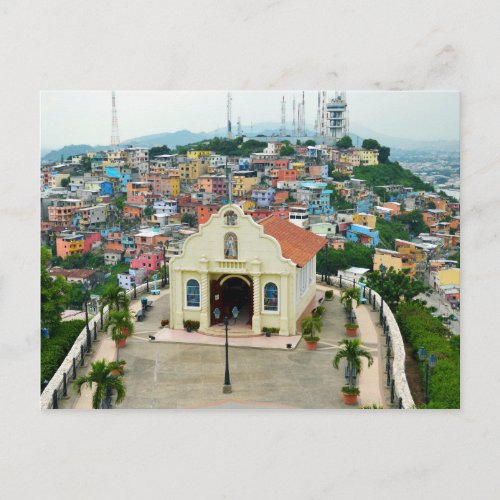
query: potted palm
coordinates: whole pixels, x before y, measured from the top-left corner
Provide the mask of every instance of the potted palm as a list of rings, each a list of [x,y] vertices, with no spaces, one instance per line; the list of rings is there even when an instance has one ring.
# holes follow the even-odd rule
[[[115,362],[109,362],[104,359],[92,363],[91,369],[87,375],[81,376],[76,379],[73,384],[75,389],[80,394],[81,388],[84,384],[94,390],[92,398],[92,409],[108,409],[111,395],[115,390],[117,394],[116,404],[120,403],[124,400],[126,393],[126,388],[122,377],[112,375],[113,367]]]
[[[306,342],[306,346],[308,350],[316,350],[319,339],[320,340],[319,336],[315,335],[316,333],[320,333],[322,326],[321,316],[313,315],[304,317],[301,322],[302,333],[303,337]]]
[[[111,326],[111,337],[113,341],[115,341],[117,347],[122,348],[126,346],[126,339],[134,332],[134,327],[128,309],[124,310],[112,311],[106,324],[106,330]]]
[[[342,359],[346,359],[347,363],[347,370],[348,384],[342,388],[344,403],[350,405],[356,404],[358,399],[359,390],[356,386],[356,378],[357,374],[361,373],[362,366],[361,359],[366,358],[368,362],[368,367],[370,367],[373,363],[372,355],[366,350],[362,348],[359,339],[350,340],[346,339],[339,342],[340,349],[333,360],[333,364],[334,368],[339,369],[339,364]]]
[[[358,324],[353,322],[347,322],[349,323],[345,323],[346,333],[348,337],[356,337],[358,326]]]
[[[353,320],[353,302],[356,302],[356,308],[359,304],[359,297],[360,291],[356,288],[349,288],[342,291],[341,295],[340,302],[344,304],[347,315],[349,320],[347,324],[345,324],[346,330],[346,334],[351,337],[356,335],[356,331],[358,326]]]
[[[116,284],[108,284],[105,288],[101,297],[101,302],[100,309],[102,315],[103,309],[108,305],[111,312],[112,309],[121,310],[127,309],[130,302],[125,290]]]
[[[127,361],[123,360],[118,360],[109,363],[110,368],[112,369],[111,374],[111,375],[118,376],[123,376],[124,374],[124,367]]]

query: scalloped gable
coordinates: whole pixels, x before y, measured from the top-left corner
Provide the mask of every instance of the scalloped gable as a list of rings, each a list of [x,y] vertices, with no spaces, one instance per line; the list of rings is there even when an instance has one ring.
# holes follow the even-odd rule
[[[300,267],[304,267],[327,243],[326,239],[309,231],[305,230],[278,216],[271,215],[257,222],[264,228],[264,233],[275,238],[279,243],[281,247],[283,257],[287,258],[291,260]]]

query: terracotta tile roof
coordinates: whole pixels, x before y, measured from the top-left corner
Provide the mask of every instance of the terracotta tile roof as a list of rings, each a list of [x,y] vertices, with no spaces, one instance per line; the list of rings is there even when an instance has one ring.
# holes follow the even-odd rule
[[[269,216],[257,222],[262,225],[266,234],[275,238],[279,243],[281,247],[283,257],[290,259],[300,267],[305,266],[327,243],[326,239],[299,227],[281,217]]]

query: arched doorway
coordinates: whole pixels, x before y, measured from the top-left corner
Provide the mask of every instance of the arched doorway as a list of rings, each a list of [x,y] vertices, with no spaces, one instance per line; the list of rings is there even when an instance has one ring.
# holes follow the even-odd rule
[[[250,278],[246,276],[225,275],[216,280],[212,280],[211,285],[211,324],[222,323],[222,318],[226,316],[231,319],[233,317],[232,312],[233,308],[237,307],[239,312],[237,323],[241,325],[251,325],[253,313],[253,291],[252,282]],[[222,314],[218,322],[215,318],[212,312],[217,306],[220,310]]]

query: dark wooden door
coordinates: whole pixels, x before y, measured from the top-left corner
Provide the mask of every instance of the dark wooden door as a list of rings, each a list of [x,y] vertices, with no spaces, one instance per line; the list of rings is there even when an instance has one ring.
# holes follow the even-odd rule
[[[218,280],[210,280],[210,305],[211,325],[223,322],[222,299],[222,288]],[[216,320],[213,312],[217,307],[221,311],[221,315],[219,319],[220,320]]]

